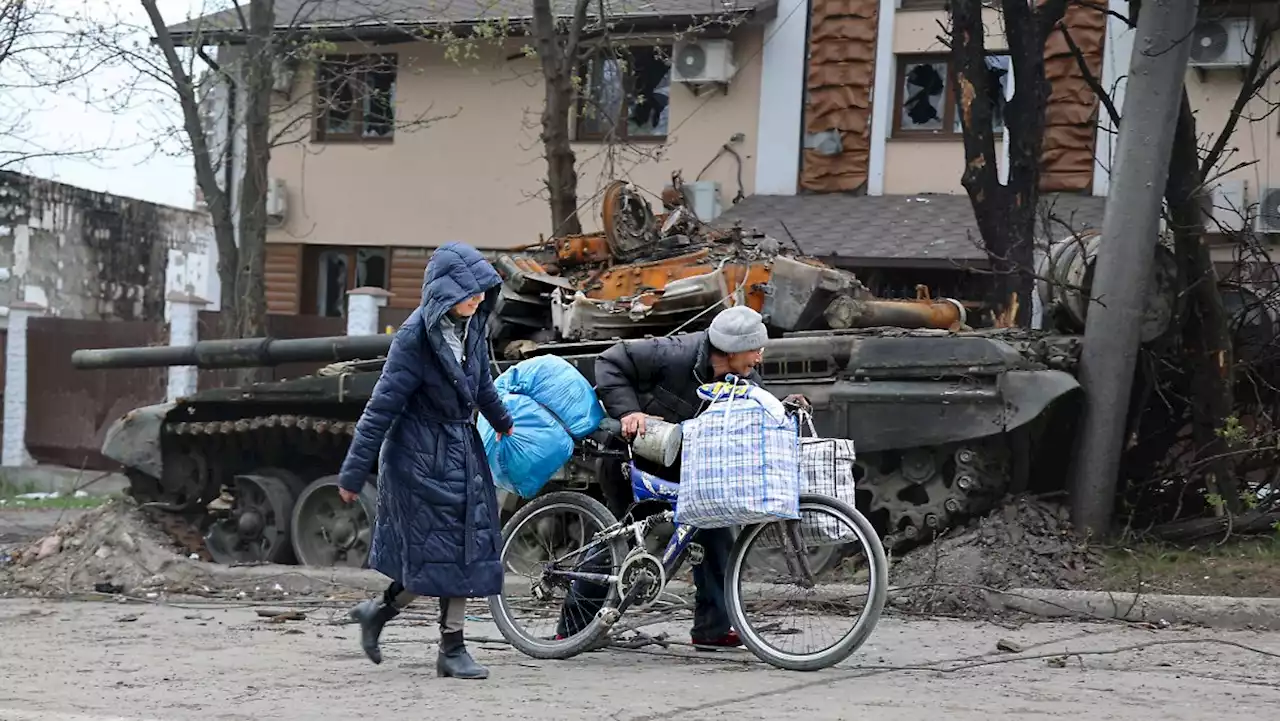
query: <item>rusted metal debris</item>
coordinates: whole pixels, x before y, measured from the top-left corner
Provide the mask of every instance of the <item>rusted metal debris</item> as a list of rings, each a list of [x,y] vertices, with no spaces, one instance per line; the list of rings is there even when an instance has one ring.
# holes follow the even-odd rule
[[[602,196],[601,233],[553,238],[497,258],[496,266],[505,279],[493,335],[507,359],[516,359],[533,343],[556,340],[579,341],[650,336],[703,328],[720,307],[746,305],[764,314],[769,325],[778,332],[893,326],[909,328],[964,329],[966,308],[956,299],[931,299],[924,290],[913,300],[875,299],[854,274],[803,255],[782,241],[738,227],[715,229],[700,221],[685,200],[678,172],[662,196],[663,213],[656,216],[639,190],[619,180],[609,184]]]

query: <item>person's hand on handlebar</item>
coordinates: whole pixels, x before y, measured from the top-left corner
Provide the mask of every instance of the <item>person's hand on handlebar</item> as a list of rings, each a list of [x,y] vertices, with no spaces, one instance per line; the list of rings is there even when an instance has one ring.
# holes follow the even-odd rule
[[[622,427],[622,436],[628,440],[632,440],[645,432],[646,428],[646,419],[652,416],[639,412],[634,412],[624,416],[620,419]]]

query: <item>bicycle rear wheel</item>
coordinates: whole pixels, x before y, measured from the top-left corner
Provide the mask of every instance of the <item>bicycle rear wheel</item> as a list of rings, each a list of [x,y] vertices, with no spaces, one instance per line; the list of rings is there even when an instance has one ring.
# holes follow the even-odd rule
[[[778,569],[774,562],[751,563],[753,557],[762,560],[764,548],[783,544],[785,521],[748,526],[738,537],[729,560],[725,586],[727,611],[744,644],[759,658],[784,670],[809,671],[826,668],[846,659],[864,643],[877,624],[887,598],[888,562],[882,545],[873,527],[856,509],[834,497],[803,493],[800,500],[802,553],[812,556],[813,550],[834,541],[844,546],[844,561],[820,574],[814,573],[814,584],[804,588],[787,568]],[[850,627],[836,636],[835,640],[812,652],[783,649],[781,641],[802,634],[795,623],[788,624],[773,617],[780,613],[798,613],[807,625],[832,626],[848,619],[850,606],[862,601]],[[745,596],[758,594],[761,598],[749,600]],[[864,584],[865,592],[857,590]]]
[[[593,587],[574,582],[574,598],[568,598],[572,586],[566,578],[546,573],[549,568],[616,575],[628,550],[622,537],[593,543],[592,536],[616,523],[616,519],[603,504],[581,492],[556,492],[541,496],[519,510],[504,526],[501,559],[505,575],[502,594],[489,598],[490,611],[503,637],[521,652],[536,659],[567,659],[593,647],[608,630],[595,612],[600,608],[616,606],[620,600],[616,584]]]

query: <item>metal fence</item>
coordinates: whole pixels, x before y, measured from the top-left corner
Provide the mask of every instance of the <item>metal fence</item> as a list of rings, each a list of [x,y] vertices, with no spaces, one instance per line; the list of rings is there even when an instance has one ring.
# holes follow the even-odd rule
[[[105,432],[112,422],[134,408],[165,401],[167,376],[166,369],[156,368],[87,371],[74,369],[69,358],[75,349],[159,345],[165,343],[166,331],[163,323],[139,321],[102,321],[36,317],[30,319],[27,332],[27,414],[25,435],[27,450],[37,462],[97,470],[112,470],[118,467],[99,453]]]

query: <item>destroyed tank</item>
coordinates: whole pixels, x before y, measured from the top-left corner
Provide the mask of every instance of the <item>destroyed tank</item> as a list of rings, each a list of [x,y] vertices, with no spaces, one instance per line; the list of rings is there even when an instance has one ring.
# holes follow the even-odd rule
[[[892,548],[913,545],[990,508],[1006,492],[1061,487],[1072,435],[1079,336],[1017,329],[972,329],[965,323],[972,304],[950,299],[875,299],[852,274],[788,251],[782,243],[736,229],[712,230],[697,222],[676,192],[664,198],[667,213],[655,218],[635,192],[617,183],[604,193],[604,233],[557,239],[493,259],[505,281],[490,329],[495,375],[521,359],[547,354],[561,355],[593,382],[595,356],[617,340],[698,330],[724,305],[745,304],[763,313],[771,333],[762,369],[766,388],[780,396],[799,392],[812,400],[817,433],[856,441],[860,478],[858,504]],[[373,482],[350,507],[338,501],[337,473],[362,410],[377,379],[391,335],[329,338],[214,340],[192,346],[79,350],[72,361],[80,369],[192,366],[205,369],[269,366],[299,362],[330,363],[310,376],[198,392],[175,402],[137,408],[116,421],[106,433],[102,453],[125,467],[134,497],[192,552],[221,563],[296,562],[308,565],[365,565],[376,506]],[[600,496],[601,455],[582,452],[563,467],[546,490],[574,490]],[[521,499],[505,496],[502,513],[514,513]]]

